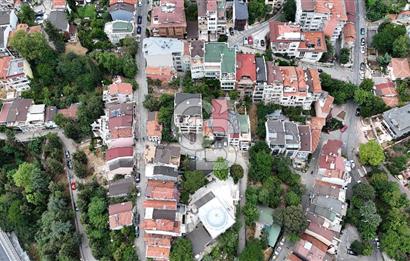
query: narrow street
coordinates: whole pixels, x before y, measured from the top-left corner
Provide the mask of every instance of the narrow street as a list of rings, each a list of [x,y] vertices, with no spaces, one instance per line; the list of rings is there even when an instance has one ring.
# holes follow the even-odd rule
[[[360,30],[361,28],[365,28],[366,24],[365,18],[366,14],[365,5],[363,0],[355,0],[356,12],[356,20],[355,24],[356,28],[356,37],[354,49],[354,53],[353,58],[354,56],[353,72],[354,78],[352,82],[355,84],[360,84],[361,80],[360,79],[360,64],[365,61],[365,55],[361,53],[360,49],[361,47],[361,43],[360,39],[364,37],[365,39],[367,35],[367,31],[365,35],[360,35]]]
[[[145,34],[148,22],[147,20],[149,5],[148,7],[147,1],[142,1],[142,6],[137,8],[135,22],[137,25],[137,17],[142,15],[142,23],[140,24],[141,30],[140,40],[138,50],[136,57],[136,63],[138,67],[138,71],[135,79],[138,84],[138,88],[134,93],[135,110],[134,113],[134,136],[136,140],[134,155],[135,155],[135,164],[139,173],[141,174],[140,179],[140,183],[137,185],[141,196],[137,197],[136,204],[137,213],[140,215],[140,220],[142,220],[144,216],[143,200],[144,198],[147,181],[145,174],[145,164],[143,155],[145,146],[146,128],[147,117],[148,111],[144,108],[143,103],[145,97],[148,93],[148,87],[145,72],[145,61],[142,49],[142,44]],[[139,258],[142,261],[146,260],[145,253],[144,232],[141,228],[139,237],[135,239],[135,244]]]

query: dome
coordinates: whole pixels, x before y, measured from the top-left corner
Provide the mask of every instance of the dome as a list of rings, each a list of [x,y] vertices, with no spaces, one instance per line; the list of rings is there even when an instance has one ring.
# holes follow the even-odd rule
[[[227,223],[228,219],[226,212],[221,208],[214,208],[207,213],[206,217],[207,223],[213,227],[215,229],[221,229],[225,227]]]

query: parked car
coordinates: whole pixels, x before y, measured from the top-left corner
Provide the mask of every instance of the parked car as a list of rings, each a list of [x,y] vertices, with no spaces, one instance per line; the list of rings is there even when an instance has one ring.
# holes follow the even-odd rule
[[[363,61],[360,65],[360,71],[365,71],[366,67],[365,63]]]
[[[141,7],[142,5],[142,0],[139,0],[138,2],[138,6]]]
[[[356,116],[360,116],[361,111],[360,108],[357,108],[355,114]]]
[[[363,35],[365,35],[365,28],[361,28],[360,30],[360,34]]]
[[[260,40],[260,44],[262,48],[263,47],[265,46],[265,42],[262,38],[262,40]]]
[[[347,252],[347,254],[357,256],[359,255],[350,249],[348,249]]]
[[[65,150],[65,157],[68,159],[70,159],[70,152],[67,150]]]
[[[73,166],[71,160],[68,160],[67,162],[67,166],[71,171],[73,168]]]
[[[365,38],[361,38],[361,46],[364,46],[365,44]]]
[[[317,69],[319,73],[322,73],[324,71],[320,68]]]
[[[71,188],[73,191],[76,190],[76,183],[74,179],[71,181]]]
[[[365,52],[365,46],[361,46],[360,50],[363,55]]]
[[[349,126],[345,125],[340,129],[340,132],[344,133],[346,131],[348,127]]]
[[[135,229],[136,237],[138,238],[140,234],[139,227],[140,226],[136,226]]]
[[[142,29],[141,28],[139,25],[137,28],[137,34],[141,34]]]
[[[137,172],[136,171],[135,180],[138,184],[140,182],[140,178],[141,176],[139,172]]]
[[[137,19],[137,23],[140,24],[142,23],[142,17],[140,14]]]

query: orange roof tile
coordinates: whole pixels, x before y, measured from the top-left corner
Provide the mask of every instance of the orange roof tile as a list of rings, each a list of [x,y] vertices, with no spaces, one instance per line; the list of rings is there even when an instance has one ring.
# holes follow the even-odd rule
[[[236,56],[237,69],[236,70],[236,80],[239,81],[244,77],[245,77],[253,81],[253,82],[256,81],[256,68],[255,55],[253,54],[246,54],[238,53]]]
[[[151,246],[147,246],[146,251],[146,257],[148,258],[152,258],[155,260],[169,260],[170,250],[170,248],[162,247]]]
[[[175,183],[170,181],[165,181],[149,180],[147,186],[146,193],[146,197],[150,199],[169,200],[178,200],[179,196],[179,194]]]
[[[327,48],[325,40],[325,34],[322,32],[318,32],[320,31],[315,32],[311,31],[312,32],[303,32],[302,35],[303,42],[302,40],[299,46],[299,49],[313,49],[312,51],[322,52],[326,52]]]
[[[156,22],[150,24],[151,28],[177,27],[181,27],[186,28],[187,24],[186,23],[185,11],[184,6],[184,1],[180,0],[161,0],[159,6],[155,6],[152,10],[152,15],[150,16],[156,20]],[[167,5],[169,6],[173,5],[175,8],[162,8]]]
[[[314,93],[321,93],[322,91],[320,80],[320,78],[318,70],[313,68],[309,68],[308,70],[310,74],[312,82],[313,92]]]
[[[180,226],[179,222],[171,220],[161,219],[155,219],[157,220],[149,219],[145,219],[142,223],[141,227],[145,230],[152,230],[163,231],[179,233],[180,231]]]
[[[124,202],[122,203],[114,204],[109,206],[109,219],[110,229],[115,229],[119,227],[132,225],[133,219],[133,214],[132,209],[133,207],[132,202]]]
[[[130,147],[121,147],[111,148],[106,151],[106,153],[105,160],[108,161],[118,158],[125,157],[132,157],[133,155],[134,149],[131,145]]]
[[[391,60],[390,67],[392,68],[393,74],[396,79],[410,77],[410,68],[409,63],[407,58],[392,58]]]
[[[355,41],[356,37],[356,31],[354,23],[351,22],[347,22],[349,23],[346,23],[343,29],[344,41],[350,43]]]
[[[59,108],[58,113],[63,115],[65,118],[74,119],[74,120],[77,119],[77,115],[79,104],[77,103],[73,104],[71,104],[70,107],[64,109],[60,109]]]
[[[13,58],[12,56],[6,56],[1,58],[0,59],[0,79],[6,79],[8,75],[8,74],[10,63]]]
[[[176,74],[175,70],[173,68],[169,67],[157,67],[147,66],[145,70],[147,78],[149,78],[155,80],[159,80],[163,82],[167,82],[171,81]]]
[[[382,99],[387,106],[393,108],[393,107],[397,107],[399,104],[399,98],[397,97],[382,97]]]
[[[292,253],[293,254],[290,254],[287,258],[288,261],[302,261],[302,259],[301,259]]]
[[[122,83],[114,83],[108,86],[108,91],[110,95],[116,95],[121,94],[128,95],[132,94],[132,86],[130,83],[126,83],[120,82]]]
[[[154,200],[145,200],[143,203],[144,208],[164,209],[169,210],[176,210],[177,208],[177,203],[176,201],[172,201]]]
[[[310,123],[309,123],[312,129],[319,130],[320,130],[324,127],[326,123],[326,119],[325,118],[317,117],[313,117],[310,119]]]
[[[333,96],[329,95],[327,95],[324,105],[321,108],[322,112],[328,114],[329,114],[333,104],[334,98]]]
[[[167,236],[150,234],[144,234],[144,240],[147,246],[155,246],[171,248],[171,236]]]
[[[312,152],[314,152],[317,148],[319,144],[321,135],[321,130],[316,129],[312,129]]]
[[[53,8],[65,8],[66,4],[66,1],[64,0],[52,0],[52,4]]]
[[[156,137],[161,137],[162,135],[162,126],[158,121],[158,112],[154,112],[154,119],[152,120],[147,121],[147,127],[146,125],[147,131],[147,136]]]
[[[114,129],[110,131],[110,134],[113,139],[119,138],[123,138],[132,137],[133,135],[132,131],[132,127],[127,127],[129,128],[124,128]]]

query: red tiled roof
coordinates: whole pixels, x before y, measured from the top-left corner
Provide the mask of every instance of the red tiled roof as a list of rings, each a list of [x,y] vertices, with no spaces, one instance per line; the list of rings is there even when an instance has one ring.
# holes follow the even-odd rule
[[[311,31],[312,32],[304,32],[302,33],[303,37],[303,41],[301,41],[299,46],[299,50],[307,49],[312,51],[321,52],[326,52],[327,48],[325,40],[325,35],[324,33],[319,31],[315,32]]]
[[[179,233],[180,229],[180,225],[179,222],[170,220],[162,219],[155,219],[157,220],[149,219],[145,219],[142,223],[141,227],[145,230],[154,230],[161,231],[174,232]]]
[[[338,140],[328,140],[326,144],[324,145],[323,145],[319,158],[319,168],[330,170],[337,170],[344,171],[344,164],[343,159],[340,154],[340,150],[342,147],[342,141]]]
[[[153,8],[152,11],[152,16],[151,14],[152,19],[157,19],[157,22],[152,22],[151,25],[152,28],[173,27],[187,27],[186,21],[184,5],[184,1],[180,0],[161,0],[160,5]],[[167,8],[164,6],[171,6],[171,5],[175,6],[171,12],[171,8]]]
[[[146,256],[147,258],[151,258],[157,261],[168,260],[169,260],[170,250],[170,248],[165,247],[151,246],[147,246],[146,249]]]
[[[393,74],[396,79],[410,77],[410,68],[409,63],[407,58],[392,58],[391,60],[390,67],[392,68]]]
[[[7,117],[9,113],[12,103],[10,102],[6,102],[8,103],[3,103],[0,113],[0,123],[4,123],[7,122]]]
[[[132,131],[132,127],[127,127],[129,128],[124,128],[114,129],[111,131],[110,132],[111,137],[114,139],[119,138],[123,138],[132,137],[133,135]]]
[[[306,240],[310,242],[319,249],[324,252],[327,252],[328,248],[328,246],[324,244],[324,243],[312,236],[305,233],[303,235],[302,233],[301,239]]]
[[[148,120],[146,128],[147,128],[147,136],[154,137],[161,137],[162,135],[162,126],[158,121],[158,112],[153,112],[154,116],[154,119],[150,120]]]
[[[324,238],[329,241],[332,241],[337,235],[337,233],[320,225],[313,222],[310,222],[310,223],[307,229]],[[325,243],[324,241],[323,243]]]
[[[310,123],[309,123],[312,129],[319,130],[320,130],[325,126],[326,122],[325,118],[317,117],[313,117],[310,119]]]
[[[290,254],[287,258],[288,261],[302,261],[302,259],[301,259],[292,253],[293,254]]]
[[[355,4],[356,2],[351,0],[344,0],[348,22],[356,23],[355,22],[356,15],[356,11]]]
[[[169,67],[155,67],[149,66],[145,68],[146,76],[146,77],[155,80],[159,80],[162,82],[167,82],[171,81],[176,74],[175,70],[173,68]]]
[[[177,208],[177,203],[176,201],[172,201],[154,200],[145,200],[143,204],[144,208],[164,209],[167,210],[176,210]]]
[[[167,200],[178,200],[179,196],[178,190],[175,183],[170,181],[163,181],[149,180],[147,186],[146,193],[146,197],[150,199]]]
[[[238,53],[236,56],[237,69],[236,72],[236,80],[239,81],[244,77],[245,77],[252,80],[253,82],[256,81],[256,68],[255,55],[253,54],[246,54]]]
[[[270,21],[269,24],[269,31],[270,29],[269,38],[270,42],[279,42],[296,41],[300,41],[300,37],[299,35],[299,39],[293,39],[291,40],[282,38],[284,34],[289,33],[298,33],[302,32],[300,26],[277,21]]]
[[[74,120],[77,119],[77,114],[79,106],[79,104],[77,103],[73,104],[71,104],[70,107],[64,109],[60,109],[59,108],[58,113],[63,115],[65,118],[74,119]]]
[[[124,202],[122,203],[114,204],[109,206],[109,219],[110,229],[114,229],[118,227],[132,225],[133,218],[132,207],[133,209],[132,202]]]
[[[313,68],[308,68],[308,71],[311,77],[312,85],[313,89],[313,93],[321,93],[322,91],[320,80],[320,78],[318,70]]]
[[[311,133],[311,129],[309,125],[298,125],[299,134],[300,138],[300,144],[301,146],[300,151],[304,151],[311,152],[312,150],[312,142]]]
[[[347,42],[354,42],[356,38],[356,31],[354,23],[350,22],[346,23],[343,29],[344,41]]]
[[[311,242],[304,240],[300,239],[297,243],[294,251],[300,256],[308,260],[313,261],[320,261],[324,260],[326,253],[326,252],[321,250],[311,243]]]
[[[110,118],[108,122],[108,126],[110,131],[112,131],[115,129],[117,129],[127,127],[132,127],[133,117],[132,115],[125,115],[123,116]]]
[[[392,107],[397,107],[399,104],[399,98],[397,97],[382,97],[383,102],[389,107],[394,108]]]
[[[144,242],[149,246],[155,246],[171,248],[171,236],[158,235],[148,234],[144,234]]]
[[[133,147],[118,147],[116,148],[111,148],[107,150],[105,158],[106,161],[109,161],[116,158],[125,157],[132,157],[133,155]]]
[[[328,96],[326,97],[324,105],[321,107],[322,113],[324,113],[329,114],[333,104],[334,98],[334,97],[330,95],[326,95]]]
[[[65,8],[66,4],[66,1],[64,0],[52,0],[52,7],[55,8]]]
[[[1,58],[0,59],[0,79],[6,79],[8,77],[8,73],[11,60],[13,59],[12,56],[6,56]]]
[[[213,99],[212,102],[212,128],[214,132],[221,132],[225,134],[228,134],[228,103],[227,99],[223,98],[219,99]]]
[[[120,82],[122,83],[114,83],[108,86],[108,90],[110,95],[117,95],[119,94],[128,95],[132,94],[132,86],[130,83],[126,83]]]
[[[136,4],[136,0],[110,0],[109,4],[110,6],[118,3],[124,3],[132,5],[135,5]]]

